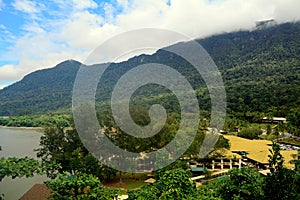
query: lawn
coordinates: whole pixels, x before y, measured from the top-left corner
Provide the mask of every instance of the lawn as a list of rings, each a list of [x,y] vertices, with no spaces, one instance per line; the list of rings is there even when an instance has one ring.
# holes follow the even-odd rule
[[[147,179],[147,174],[145,173],[134,174],[128,173],[124,173],[126,174],[122,174],[122,183],[120,183],[120,174],[116,174],[118,175],[109,183],[107,183],[103,184],[107,187],[114,188],[118,188],[126,190],[137,189],[148,183],[143,182]]]
[[[124,178],[122,183],[121,183],[118,181],[116,181],[111,183],[103,184],[107,187],[114,188],[118,188],[128,190],[137,189],[147,184],[144,181],[144,180],[125,179]]]

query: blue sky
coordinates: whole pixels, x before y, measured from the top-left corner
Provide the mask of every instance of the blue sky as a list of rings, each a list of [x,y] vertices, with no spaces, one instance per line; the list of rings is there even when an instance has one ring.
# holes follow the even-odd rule
[[[39,69],[52,67],[64,60],[73,59],[83,62],[90,52],[105,40],[119,33],[140,28],[163,28],[173,30],[184,34],[192,38],[205,37],[213,34],[244,29],[253,29],[257,20],[274,19],[279,22],[296,21],[300,19],[299,9],[300,5],[300,0],[203,0],[85,0],[50,0],[46,1],[32,0],[0,0],[0,88],[19,80],[27,74]]]

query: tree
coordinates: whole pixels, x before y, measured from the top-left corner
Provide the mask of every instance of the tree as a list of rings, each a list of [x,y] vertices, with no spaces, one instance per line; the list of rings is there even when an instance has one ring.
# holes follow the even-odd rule
[[[45,174],[45,171],[51,171],[55,172],[60,168],[59,164],[58,164],[54,162],[47,162],[47,163],[36,160],[32,158],[25,157],[23,158],[10,157],[8,158],[1,158],[0,161],[0,182],[4,177],[8,176],[13,178],[13,179],[17,177],[32,177],[36,174],[42,175]]]
[[[149,200],[149,199],[153,200],[157,200],[159,197],[160,192],[156,186],[150,185],[144,185],[146,186],[142,186],[142,188],[138,190],[129,190],[128,193],[128,200]]]
[[[169,170],[163,173],[160,178],[156,181],[154,185],[148,185],[143,187],[139,190],[135,191],[128,191],[129,198],[127,199],[131,200],[135,199],[142,200],[146,200],[151,199],[155,200],[157,199],[161,200],[172,199],[188,199],[194,195],[196,190],[195,185],[190,179],[190,174],[186,170],[179,168],[175,169]]]
[[[23,158],[10,157],[8,158],[0,158],[0,183],[4,177],[11,177],[12,179],[24,177],[29,178],[27,177],[32,177],[37,174],[39,175],[43,175],[47,172],[45,171],[50,171],[57,172],[57,171],[60,167],[57,163],[53,162],[47,163],[36,160],[32,158],[25,157]],[[0,193],[0,200],[4,199],[5,195]]]
[[[280,135],[278,126],[276,126],[274,130],[274,134],[277,138],[278,140],[279,135]]]
[[[262,199],[263,197],[263,179],[259,173],[254,169],[249,168],[247,167],[243,167],[245,168],[237,169],[233,169],[228,172],[228,175],[226,179],[222,180],[222,181],[218,187],[218,192],[222,199],[228,200],[231,199],[252,200],[253,199]]]
[[[82,168],[82,166],[76,166],[77,163],[81,163],[79,160],[75,164],[73,156],[76,156],[78,160],[80,157],[88,155],[87,150],[83,146],[77,133],[75,130],[71,130],[65,131],[63,127],[57,126],[52,126],[46,128],[43,136],[41,136],[40,144],[41,148],[36,149],[38,157],[42,159],[43,162],[55,161],[60,164],[62,168],[61,168],[60,172],[67,171],[71,173],[75,172],[78,168]]]
[[[212,181],[205,185],[201,185],[201,186],[197,188],[195,195],[194,195],[190,197],[189,196],[189,200],[200,200],[198,199],[205,200],[221,200],[221,198],[218,192],[218,190],[220,183],[218,180],[214,180],[216,181]]]
[[[99,180],[98,178],[90,174],[81,173],[71,174],[67,172],[58,175],[58,177],[54,180],[44,182],[46,186],[52,190],[50,197],[50,199],[75,199],[82,200],[86,199],[93,200],[104,200],[113,199],[117,197],[119,192],[118,190],[114,190],[105,188]]]
[[[102,179],[109,179],[116,174],[116,170],[113,170],[106,166],[102,164],[92,155],[91,155],[83,145],[75,128],[73,128],[70,130],[66,130],[62,127],[58,126],[53,126],[45,129],[44,134],[41,138],[40,144],[41,148],[37,149],[37,156],[41,158],[43,162],[47,162],[54,161],[60,164],[61,168],[58,172],[62,172],[66,171],[72,174],[79,172],[96,175]],[[51,176],[52,171],[47,171],[47,175]],[[108,176],[105,170],[108,170],[110,174]]]
[[[258,136],[262,134],[262,130],[256,127],[248,127],[250,128],[245,128],[241,130],[242,131],[238,133],[238,136],[248,139],[258,139]]]
[[[298,199],[300,198],[299,189],[298,182],[299,184],[299,177],[297,171],[295,171],[288,169],[283,166],[284,160],[281,154],[280,153],[280,146],[274,143],[272,145],[272,150],[270,150],[271,155],[269,155],[269,166],[270,172],[267,176],[265,182],[265,186],[264,190],[266,199],[283,200],[294,199]]]
[[[179,159],[169,165],[163,168],[156,171],[155,174],[155,179],[158,180],[168,171],[174,170],[176,169],[180,169],[187,170],[189,167],[188,163],[185,161],[183,161]]]
[[[179,168],[174,170],[166,171],[163,175],[160,179],[159,179],[155,185],[159,190],[160,191],[160,195],[159,199],[187,199],[188,197],[193,195],[195,191],[195,184],[190,179],[191,177],[189,173],[185,170]]]
[[[271,125],[269,123],[266,128],[266,134],[269,135],[271,134],[272,130]]]

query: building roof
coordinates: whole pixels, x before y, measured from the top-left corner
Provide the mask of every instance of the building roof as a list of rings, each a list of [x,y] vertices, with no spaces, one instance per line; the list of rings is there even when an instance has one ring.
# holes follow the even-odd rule
[[[261,170],[258,172],[265,176],[267,176],[270,172],[270,170],[268,169],[266,170]]]
[[[148,179],[143,182],[153,184],[157,181],[155,179],[151,178]]]
[[[201,167],[192,167],[190,168],[192,172],[204,172],[205,170],[205,168]]]
[[[272,142],[267,140],[251,140],[235,136],[229,135],[225,136],[224,137],[230,141],[230,150],[234,152],[239,152],[243,151],[247,153],[248,158],[263,164],[268,164],[268,155],[270,154],[269,149],[271,149]]]
[[[283,156],[285,161],[284,163],[285,167],[292,169],[295,167],[294,163],[289,162],[296,159],[294,158],[298,155],[298,151],[296,150],[281,150],[280,152],[282,156]]]
[[[234,152],[239,152],[243,151],[247,153],[247,157],[252,160],[253,160],[262,164],[268,164],[270,152],[271,148],[272,142],[267,140],[251,140],[235,136],[229,135],[224,135],[224,137],[230,141],[230,150]],[[292,155],[296,154],[297,151],[283,151],[281,150],[280,152],[284,158],[285,162],[284,163],[285,167],[289,168],[293,168],[295,166],[289,162],[294,159]]]
[[[287,119],[283,117],[273,117],[273,121],[287,121]],[[268,119],[267,117],[265,117],[261,119],[265,120],[269,120]]]
[[[234,153],[230,150],[223,148],[219,149],[217,149],[210,153],[210,156],[214,158],[218,158],[233,159],[241,159],[242,157],[242,156],[236,153]]]
[[[28,190],[19,200],[43,200],[47,199],[50,195],[51,193],[51,189],[47,188],[44,184],[36,184]]]

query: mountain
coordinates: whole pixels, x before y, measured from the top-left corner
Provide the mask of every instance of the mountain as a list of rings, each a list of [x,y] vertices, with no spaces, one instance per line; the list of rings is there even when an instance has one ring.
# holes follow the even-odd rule
[[[226,87],[228,107],[228,112],[270,112],[284,116],[292,109],[298,108],[300,102],[300,22],[261,27],[252,31],[241,31],[216,35],[203,39],[197,40],[207,51],[213,59],[221,72]],[[42,113],[53,111],[70,111],[72,88],[78,70],[81,64],[77,61],[69,60],[59,64],[53,68],[36,71],[26,76],[19,82],[0,90],[0,115],[12,115]],[[163,50],[159,50],[152,55],[140,55],[121,63],[112,63],[103,75],[105,77],[98,83],[103,87],[99,88],[96,96],[98,101],[105,101],[109,99],[114,86],[121,76],[131,69],[143,63],[162,63],[174,68],[184,75],[195,89],[202,109],[209,110],[210,101],[207,89],[204,82],[192,66],[180,57]],[[140,98],[149,103],[155,103],[161,97],[164,104],[172,110],[173,106],[178,104],[170,92],[156,85],[144,87],[143,93],[140,89],[135,94],[136,103]]]
[[[54,111],[62,109],[65,109],[70,106],[71,102],[71,93],[76,75],[81,63],[71,60],[62,62],[53,68],[39,70],[25,76],[22,80],[11,85],[1,90],[0,91],[0,115],[15,115],[24,114],[41,113],[45,113],[49,111]]]

